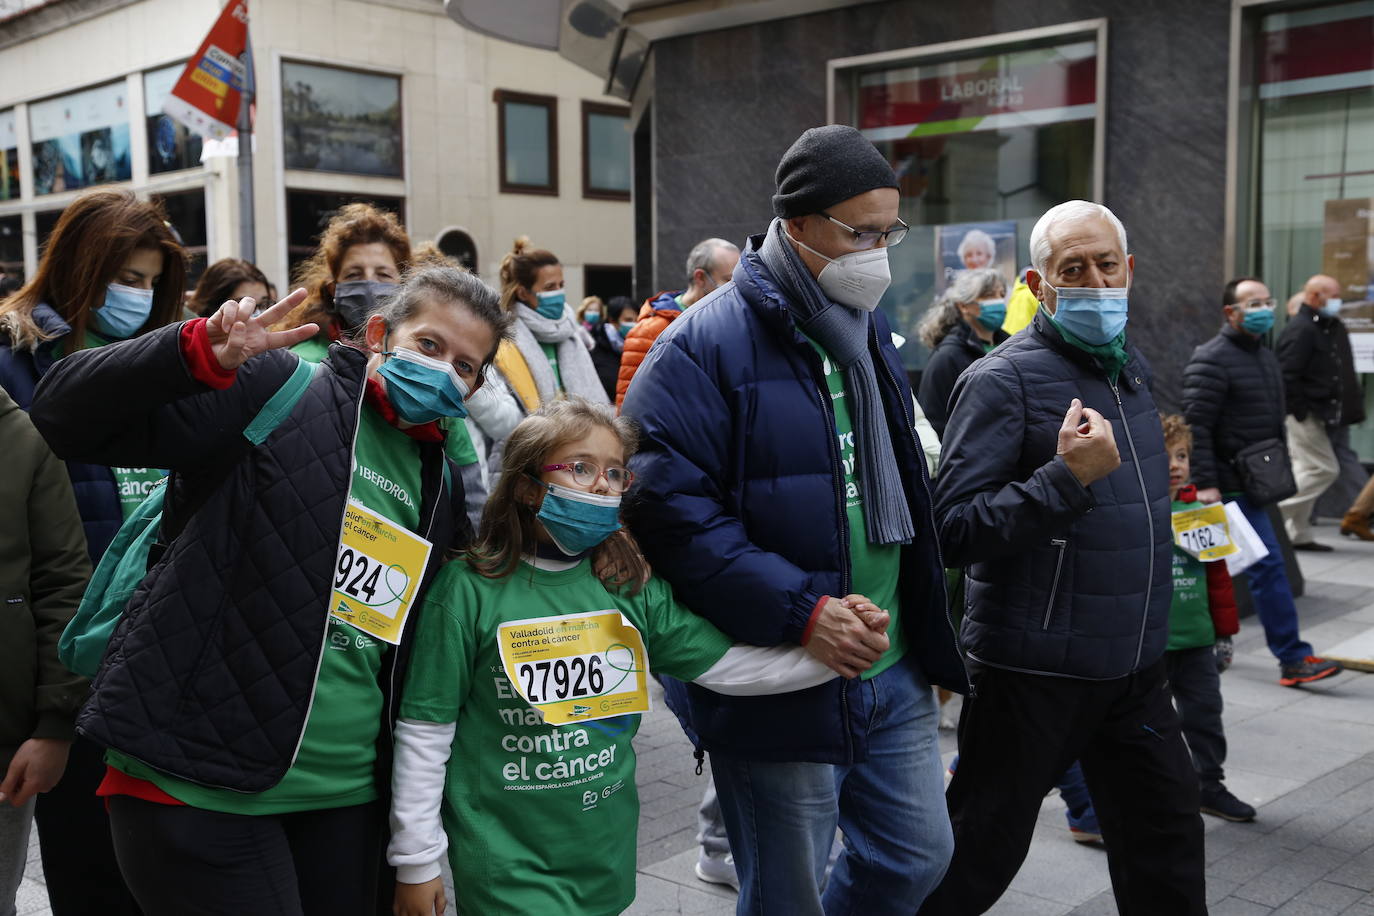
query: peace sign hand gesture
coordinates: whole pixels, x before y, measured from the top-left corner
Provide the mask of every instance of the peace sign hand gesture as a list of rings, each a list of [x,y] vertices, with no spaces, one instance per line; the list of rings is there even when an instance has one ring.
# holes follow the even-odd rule
[[[320,330],[316,323],[308,323],[289,331],[271,331],[271,326],[282,319],[306,297],[306,290],[301,287],[255,317],[256,301],[249,296],[239,301],[228,300],[208,319],[206,327],[213,352],[223,370],[235,370],[253,357],[268,350],[290,347],[315,335]]]

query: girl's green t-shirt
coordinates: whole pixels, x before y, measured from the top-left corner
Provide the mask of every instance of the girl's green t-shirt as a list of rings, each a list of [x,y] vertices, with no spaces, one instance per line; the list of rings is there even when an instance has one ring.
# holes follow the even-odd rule
[[[555,913],[610,914],[622,912],[634,898],[638,812],[633,739],[641,717],[632,715],[556,727],[549,725],[522,699],[504,673],[496,638],[501,624],[558,615],[618,610],[642,633],[652,669],[686,681],[696,678],[721,659],[732,642],[708,621],[676,603],[667,584],[653,579],[636,597],[606,591],[585,559],[572,569],[549,572],[523,563],[513,575],[488,580],[460,560],[443,568],[426,597],[401,707],[402,718],[457,725],[446,776],[442,812],[460,912],[487,916]]]
[[[342,807],[366,803],[377,798],[374,770],[377,738],[383,719],[383,695],[377,679],[387,644],[331,616],[328,622],[313,701],[295,761],[278,785],[263,792],[250,794],[204,786],[170,776],[113,750],[107,753],[107,762],[129,775],[152,782],[169,795],[193,807],[233,814],[259,815]],[[418,443],[388,423],[372,407],[364,405],[360,415],[350,497],[393,522],[415,532],[419,528],[421,475]]]

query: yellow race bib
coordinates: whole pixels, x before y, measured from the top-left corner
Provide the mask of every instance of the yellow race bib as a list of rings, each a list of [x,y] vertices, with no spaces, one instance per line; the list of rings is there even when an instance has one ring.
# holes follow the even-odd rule
[[[640,632],[617,611],[607,610],[516,621],[499,626],[498,646],[505,673],[523,699],[542,714],[546,723],[556,726],[649,711],[647,658]]]
[[[1203,561],[1214,561],[1236,553],[1240,550],[1231,539],[1224,507],[1218,504],[1172,513],[1172,526],[1176,545],[1185,552]]]
[[[431,543],[383,517],[355,500],[349,498],[337,556],[331,601],[331,615],[387,643],[398,644],[432,549]]]

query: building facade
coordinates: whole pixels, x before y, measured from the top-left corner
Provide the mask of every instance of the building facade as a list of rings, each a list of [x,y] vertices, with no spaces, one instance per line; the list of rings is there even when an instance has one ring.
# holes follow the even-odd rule
[[[280,289],[287,289],[293,266],[309,254],[331,213],[348,200],[368,200],[399,213],[415,242],[431,240],[494,283],[501,257],[519,234],[556,253],[564,263],[569,299],[576,303],[586,290],[604,295],[630,292],[632,254],[629,106],[603,94],[603,81],[556,55],[473,33],[445,16],[440,0],[263,0],[249,4],[257,89],[254,183],[256,262]],[[0,25],[0,260],[10,272],[30,273],[62,208],[88,186],[115,183],[161,199],[198,265],[240,253],[236,143],[206,144],[161,113],[162,101],[221,11],[218,0],[61,0],[17,13]]]

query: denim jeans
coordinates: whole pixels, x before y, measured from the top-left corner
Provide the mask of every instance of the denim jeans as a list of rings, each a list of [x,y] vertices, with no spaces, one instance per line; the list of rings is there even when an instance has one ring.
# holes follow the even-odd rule
[[[1282,665],[1297,665],[1313,653],[1312,646],[1300,639],[1297,611],[1287,577],[1285,565],[1275,531],[1264,509],[1253,505],[1246,496],[1236,497],[1236,502],[1268,551],[1267,556],[1247,569],[1245,573],[1259,620],[1265,632],[1268,647]]]
[[[880,675],[849,688],[863,693],[869,720],[867,760],[853,765],[745,760],[715,750],[711,755],[712,769],[740,881],[737,914],[786,914],[790,916],[910,914],[939,882],[953,853],[953,840],[945,804],[937,734],[938,710],[934,695],[909,656]],[[826,882],[827,859],[837,824],[844,834],[844,850]]]

